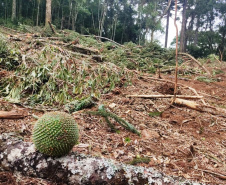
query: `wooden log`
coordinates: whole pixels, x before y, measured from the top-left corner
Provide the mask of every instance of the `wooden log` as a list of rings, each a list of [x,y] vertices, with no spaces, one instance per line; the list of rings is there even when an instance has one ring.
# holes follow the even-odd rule
[[[0,119],[20,119],[25,117],[23,113],[14,111],[0,111]]]
[[[147,168],[129,165],[122,164],[109,159],[97,157],[86,156],[82,154],[72,153],[66,156],[58,158],[53,158],[42,154],[36,151],[32,142],[24,142],[11,133],[5,133],[0,135],[0,141],[1,145],[0,150],[0,169],[16,172],[21,172],[23,175],[28,176],[37,177],[51,181],[57,184],[87,184],[91,185],[110,184],[125,185],[132,184],[136,185],[147,184],[165,184],[169,185],[178,184],[193,184],[193,183],[181,178],[175,178],[167,176],[151,168]]]
[[[77,52],[88,55],[93,55],[91,54],[98,55],[100,53],[99,50],[95,49],[96,48],[91,48],[85,47],[81,45],[72,45],[68,46],[68,48],[75,52]]]
[[[151,99],[152,98],[171,98],[175,96],[173,95],[127,95],[127,97],[134,97],[143,98],[147,98]],[[176,95],[176,97],[186,99],[200,99],[204,97],[202,96],[192,96],[180,95]]]
[[[226,109],[219,108],[205,105],[201,105],[193,101],[186,100],[178,98],[176,98],[174,102],[176,104],[182,105],[195,110],[202,112],[207,112],[214,115],[218,115],[224,117],[226,117]]]

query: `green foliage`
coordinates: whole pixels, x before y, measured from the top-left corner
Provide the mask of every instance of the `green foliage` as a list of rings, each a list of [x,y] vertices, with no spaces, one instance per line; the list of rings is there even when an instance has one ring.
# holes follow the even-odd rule
[[[20,55],[18,51],[14,49],[10,49],[7,45],[7,44],[4,40],[0,40],[0,67],[7,70],[12,70],[14,69],[20,64],[19,59]]]
[[[209,83],[217,81],[217,79],[212,78],[203,76],[199,76],[195,78],[197,79],[196,80],[203,82]]]
[[[89,114],[103,116],[105,119],[107,123],[112,130],[112,131],[116,131],[115,127],[114,126],[110,121],[109,118],[112,118],[122,126],[126,129],[140,136],[140,132],[136,130],[136,128],[132,125],[123,119],[119,117],[115,114],[108,111],[104,108],[104,105],[100,105],[98,109],[98,111],[92,111],[86,112]]]
[[[127,137],[123,140],[127,143],[128,143],[132,140],[128,137]]]
[[[35,124],[32,135],[32,138],[36,148],[39,152],[46,154],[50,156],[59,157],[68,154],[74,145],[78,143],[79,135],[78,125],[76,123],[73,117],[66,113],[62,112],[52,112],[44,114],[41,118],[39,118]]]
[[[7,54],[8,53],[8,49],[7,44],[5,41],[1,40],[0,41],[0,56],[3,56]]]
[[[91,95],[97,98],[103,93],[107,93],[119,85],[122,85],[121,78],[125,79],[125,83],[130,80],[131,75],[122,68],[119,70],[115,70],[115,66],[110,64],[98,64],[92,68],[88,61],[81,61],[80,63],[68,65],[64,59],[58,56],[58,51],[50,46],[46,45],[38,54],[38,59],[33,58],[29,59],[25,62],[12,65],[15,70],[12,75],[3,78],[0,85],[0,95],[5,97],[12,102],[22,102],[28,105],[35,106],[38,104],[47,105],[62,105],[72,101],[76,98],[86,97]]]
[[[224,71],[223,71],[219,69],[215,70],[213,70],[213,75],[224,74]]]
[[[91,96],[92,97],[84,98],[81,100],[75,100],[69,103],[64,106],[64,110],[70,113],[78,111],[86,108],[90,108],[94,106],[96,104],[95,101],[96,99],[95,98]]]
[[[154,111],[156,112],[150,112],[149,115],[151,117],[156,117],[161,116],[162,112]]]
[[[161,48],[157,43],[153,42],[154,43],[149,43],[145,46],[143,47],[139,47],[135,44],[131,42],[124,44],[125,48],[120,48],[120,47],[113,50],[105,51],[106,52],[104,56],[105,59],[117,65],[118,66],[124,66],[131,70],[138,70],[153,73],[155,72],[155,65],[158,64],[163,64],[168,65],[166,64],[174,63],[174,52]]]

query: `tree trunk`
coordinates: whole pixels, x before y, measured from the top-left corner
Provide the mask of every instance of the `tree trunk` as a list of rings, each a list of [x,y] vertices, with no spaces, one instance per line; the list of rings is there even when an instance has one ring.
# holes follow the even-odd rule
[[[36,21],[36,25],[37,27],[39,23],[39,19],[40,7],[40,0],[38,0],[37,14]]]
[[[151,30],[151,43],[153,43],[154,39],[154,30]]]
[[[61,31],[64,27],[64,14],[63,7],[61,7],[61,12],[62,10],[61,17],[62,15],[61,20]]]
[[[28,176],[37,177],[51,181],[57,184],[87,184],[91,185],[108,184],[126,185],[131,184],[139,185],[144,184],[165,184],[169,185],[178,184],[194,184],[189,182],[180,178],[173,178],[165,175],[151,168],[147,168],[127,165],[113,161],[113,160],[95,157],[86,156],[82,154],[72,153],[66,156],[58,158],[54,158],[47,156],[35,151],[34,143],[24,142],[11,133],[0,134],[0,141],[1,145],[0,152],[0,169],[16,172],[20,172],[24,175]]]
[[[167,48],[168,38],[168,34],[169,24],[170,10],[171,9],[168,9],[167,18],[166,30],[165,37],[165,48]]]
[[[23,1],[21,0],[19,2],[19,4],[18,17],[20,21],[22,18],[22,9]]]
[[[197,20],[195,33],[194,38],[194,46],[197,46],[198,40],[198,36],[200,24],[200,16],[197,16]]]
[[[107,10],[108,2],[105,2],[104,0],[102,7],[101,8],[101,10],[99,18],[99,36],[102,37],[103,30],[104,28],[104,24]],[[99,6],[101,6],[100,3],[99,2]]]
[[[183,5],[182,21],[181,31],[180,38],[180,52],[186,52],[186,24],[187,20],[186,13],[187,4],[187,0],[184,0]]]
[[[16,18],[16,0],[13,0],[12,5],[12,15],[11,19],[13,22]]]
[[[69,14],[68,25],[68,29],[70,29],[71,22],[72,12],[72,1],[70,0],[69,3]],[[73,21],[73,20],[72,19],[72,21]]]
[[[46,0],[46,15],[45,22],[45,26],[48,26],[48,22],[51,22],[51,4],[52,0]]]

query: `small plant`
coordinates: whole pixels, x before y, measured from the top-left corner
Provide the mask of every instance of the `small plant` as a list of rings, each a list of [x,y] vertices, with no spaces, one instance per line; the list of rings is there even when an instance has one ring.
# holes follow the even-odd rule
[[[115,114],[106,110],[104,106],[105,105],[100,105],[98,109],[98,111],[90,111],[86,113],[94,115],[102,116],[106,119],[105,120],[110,128],[111,128],[112,131],[116,132],[115,126],[112,124],[109,118],[112,118],[113,119],[126,129],[140,136],[141,135],[139,131],[131,124],[125,120],[121,118]]]
[[[132,140],[128,137],[127,137],[123,140],[127,143],[128,143]]]
[[[161,116],[162,112],[154,111],[156,112],[150,112],[149,115],[151,117],[156,117]]]
[[[216,79],[208,77],[203,76],[200,76],[196,77],[196,80],[203,82],[209,83],[217,81],[216,80]]]

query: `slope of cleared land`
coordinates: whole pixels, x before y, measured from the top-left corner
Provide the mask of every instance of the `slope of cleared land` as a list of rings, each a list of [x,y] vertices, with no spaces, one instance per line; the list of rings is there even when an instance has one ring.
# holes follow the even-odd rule
[[[35,116],[40,116],[46,111],[57,110],[68,111],[65,105],[75,100],[80,101],[92,95],[95,100],[95,105],[75,112],[71,111],[80,128],[80,144],[74,147],[72,151],[113,159],[120,162],[154,168],[166,174],[174,176],[181,176],[192,181],[197,181],[209,184],[224,184],[226,177],[226,135],[225,131],[226,127],[226,67],[225,62],[221,63],[214,58],[198,60],[211,73],[210,77],[205,70],[187,57],[180,58],[180,63],[184,65],[179,69],[178,90],[178,95],[203,96],[202,99],[191,100],[197,103],[221,110],[216,112],[200,111],[176,104],[171,105],[171,98],[150,98],[128,97],[128,95],[172,95],[174,90],[173,51],[162,50],[153,44],[145,48],[131,43],[122,46],[109,42],[102,42],[94,38],[85,37],[68,31],[61,32],[57,36],[46,37],[51,35],[50,31],[36,32],[25,26],[20,29],[29,33],[20,32],[0,27],[2,42],[0,48],[2,52],[0,67],[0,91],[1,95],[0,106],[0,111],[16,111],[24,116],[22,119],[0,119],[0,133],[14,132],[23,137],[25,141],[31,141],[31,135],[35,120]],[[115,121],[111,120],[118,132],[112,132],[102,117],[87,114],[87,111],[96,111],[101,104],[110,111],[132,124],[141,132],[141,137],[124,129]],[[21,176],[5,171],[0,173],[0,182],[4,184],[24,184],[28,183],[53,184],[44,180]],[[156,68],[161,68],[161,79]]]

